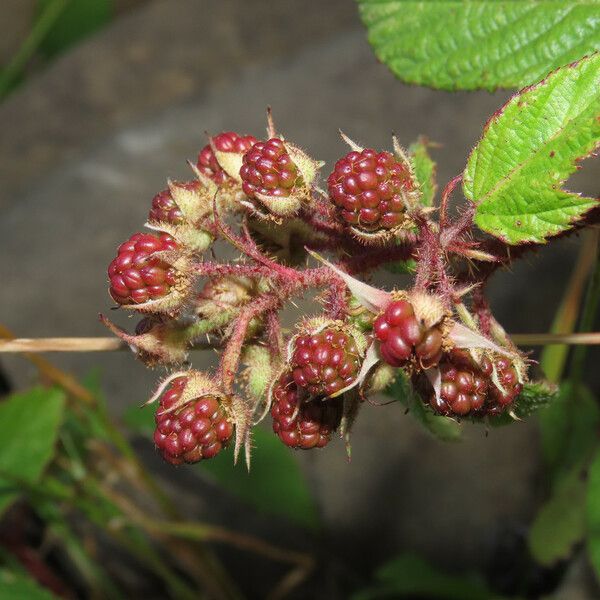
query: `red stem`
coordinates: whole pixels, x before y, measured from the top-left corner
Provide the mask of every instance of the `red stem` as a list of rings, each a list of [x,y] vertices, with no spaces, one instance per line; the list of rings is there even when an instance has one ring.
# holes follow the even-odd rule
[[[441,196],[440,209],[440,229],[445,229],[447,222],[447,216],[449,199],[452,193],[458,184],[462,179],[462,174],[455,177],[449,181],[443,191]]]

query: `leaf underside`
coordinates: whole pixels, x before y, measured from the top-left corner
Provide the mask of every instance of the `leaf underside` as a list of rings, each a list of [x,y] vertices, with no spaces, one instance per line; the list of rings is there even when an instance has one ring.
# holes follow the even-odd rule
[[[468,90],[524,87],[540,79],[553,69],[578,59],[584,55],[600,49],[600,4],[597,0],[529,1],[463,2],[459,0],[406,1],[402,0],[357,0],[363,21],[368,29],[369,39],[378,58],[390,68],[395,75],[406,82],[448,90]]]
[[[589,210],[598,205],[598,200],[563,190],[562,185],[577,168],[577,162],[595,152],[600,142],[600,52],[557,70],[535,86],[526,88],[511,98],[489,121],[479,142],[470,155],[463,177],[464,196],[476,204],[475,222],[483,230],[511,244],[531,242],[542,243],[548,238],[569,228]]]

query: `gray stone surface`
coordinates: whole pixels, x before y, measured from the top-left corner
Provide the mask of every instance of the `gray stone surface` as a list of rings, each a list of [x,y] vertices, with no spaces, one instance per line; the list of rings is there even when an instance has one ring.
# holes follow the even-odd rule
[[[166,177],[187,178],[186,160],[203,144],[203,131],[240,130],[260,135],[263,131],[265,106],[272,105],[279,130],[329,165],[345,150],[336,133],[338,126],[357,141],[377,147],[387,146],[392,130],[406,144],[422,133],[443,144],[437,151],[440,183],[459,173],[487,118],[508,95],[504,93],[451,94],[402,85],[374,60],[361,30],[342,28],[355,20],[343,3],[331,2],[332,14],[309,14],[301,2],[253,3],[255,10],[246,10],[247,23],[232,18],[236,2],[200,2],[153,2],[63,60],[0,109],[0,125],[9,131],[0,142],[0,165],[7,173],[0,203],[4,208],[0,229],[0,318],[21,336],[106,335],[95,316],[109,309],[105,271],[118,243],[143,225],[152,195],[164,186]],[[537,433],[532,422],[486,433],[482,427],[470,427],[462,444],[446,445],[429,438],[397,405],[365,407],[356,429],[352,464],[346,463],[341,443],[323,452],[297,455],[318,499],[333,550],[365,569],[397,552],[412,549],[450,568],[478,568],[488,561],[497,531],[527,522],[535,506],[538,469]],[[577,245],[569,241],[518,266],[513,274],[500,274],[491,287],[493,305],[510,329],[537,331],[547,329]],[[54,362],[79,374],[100,366],[111,409],[117,413],[144,400],[160,373],[148,371],[127,354],[53,356]],[[3,360],[15,381],[25,385],[34,374],[19,359]],[[526,293],[533,277],[545,283],[545,303]],[[203,368],[213,357],[197,353],[195,363]],[[582,175],[580,189],[592,186],[592,176]],[[183,17],[174,6],[195,16]],[[128,322],[120,313],[114,319]]]

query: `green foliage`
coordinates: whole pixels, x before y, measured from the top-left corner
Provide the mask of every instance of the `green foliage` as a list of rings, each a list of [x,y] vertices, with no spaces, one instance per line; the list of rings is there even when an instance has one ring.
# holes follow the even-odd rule
[[[228,449],[209,461],[201,462],[199,468],[220,484],[225,489],[252,505],[262,512],[284,516],[304,526],[315,528],[319,523],[315,504],[294,454],[272,433],[255,427],[251,469],[249,473],[241,461],[234,468],[232,447]],[[147,407],[141,408],[133,407],[125,412],[124,420],[127,425],[134,430],[151,436],[154,430],[153,408]]]
[[[413,390],[411,382],[403,371],[399,369],[398,375],[394,381],[384,392],[388,395],[402,403],[422,426],[439,439],[445,441],[457,441],[461,438],[462,432],[461,426],[458,422],[451,418],[434,414],[429,408],[425,406],[418,394]]]
[[[57,598],[47,590],[41,587],[29,577],[11,570],[5,569],[0,569],[0,600],[54,600]]]
[[[58,54],[83,38],[93,33],[104,25],[110,20],[113,10],[113,0],[70,0],[38,47],[48,58]],[[52,3],[56,3],[56,0],[38,0],[40,17]]]
[[[555,401],[539,413],[541,432],[542,452],[550,474],[551,480],[556,482],[569,473],[571,469],[580,464],[590,457],[598,440],[598,428],[600,424],[600,410],[594,397],[587,388],[581,385],[575,389],[569,382],[564,382]]]
[[[588,556],[597,577],[600,581],[600,450],[597,450],[588,473],[588,482],[586,504],[586,527]]]
[[[470,155],[463,179],[464,195],[476,204],[475,222],[483,230],[511,244],[530,242],[544,242],[546,238],[567,229],[587,211],[598,205],[598,200],[562,190],[562,184],[576,169],[577,161],[593,153],[600,141],[600,52],[573,65],[557,70],[537,85],[523,90],[511,98],[489,121],[481,139]]]
[[[425,138],[419,138],[416,142],[410,145],[409,149],[414,167],[416,179],[419,183],[422,194],[422,204],[425,206],[431,206],[437,190],[436,175],[436,164],[431,158],[428,151],[429,144]]]
[[[600,6],[597,0],[571,0],[567,1],[539,0],[476,2],[453,0],[357,0],[362,18],[369,31],[369,40],[378,56],[402,81],[449,90],[464,90],[521,87],[539,80],[552,70],[600,48]]]
[[[531,553],[537,562],[545,566],[550,566],[562,559],[568,558],[574,547],[584,537],[585,519],[586,483],[582,476],[581,467],[576,467],[558,483],[554,492],[547,502],[539,510],[529,532],[528,542]]]
[[[62,423],[65,398],[61,391],[35,388],[25,393],[16,394],[0,404],[0,438],[3,442],[0,446],[0,515],[18,496],[15,481],[32,484],[38,481],[44,469],[53,456],[59,428]]]
[[[422,559],[412,554],[403,554],[382,566],[376,573],[377,582],[374,586],[356,593],[352,596],[352,600],[364,600],[414,598],[435,598],[441,600],[490,600],[498,597],[493,595],[484,584],[472,577],[450,575],[438,570]]]

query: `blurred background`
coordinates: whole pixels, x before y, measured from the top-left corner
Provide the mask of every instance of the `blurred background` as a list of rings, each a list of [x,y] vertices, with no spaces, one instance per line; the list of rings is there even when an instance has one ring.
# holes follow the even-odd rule
[[[206,134],[228,129],[263,136],[266,106],[271,106],[279,130],[326,164],[324,173],[345,151],[338,128],[366,146],[388,148],[393,131],[406,146],[422,134],[440,144],[432,150],[441,186],[460,172],[488,117],[505,101],[509,92],[450,93],[403,85],[375,60],[352,0],[332,0],[322,3],[286,0],[5,0],[0,7],[0,323],[20,337],[108,335],[96,316],[110,310],[105,270],[118,244],[143,225],[153,195],[165,187],[166,179],[192,178],[186,164],[206,142]],[[472,573],[498,594],[573,599],[598,597],[598,591],[583,559],[545,570],[533,564],[526,551],[525,532],[543,497],[538,431],[534,420],[498,430],[469,426],[462,442],[444,443],[433,438],[396,404],[365,407],[355,431],[351,463],[339,442],[318,453],[292,453],[258,439],[254,470],[248,475],[242,468],[168,467],[156,456],[137,407],[146,400],[162,372],[148,370],[127,353],[49,355],[54,364],[81,379],[96,372],[111,415],[125,421],[136,452],[184,516],[262,539],[313,558],[316,566],[285,597],[343,599],[368,586],[377,567],[396,557],[411,557],[417,569],[432,565],[450,578]],[[497,275],[488,289],[494,311],[509,332],[547,332],[581,241],[573,236]],[[239,589],[247,598],[265,598],[287,570],[281,562],[219,542],[214,548]],[[101,540],[96,555],[130,598],[180,597],[175,591],[163,589],[131,560],[108,555]],[[8,389],[25,390],[38,380],[38,369],[18,356],[1,356],[0,365]],[[105,597],[105,592],[91,593],[70,571],[70,564],[58,551],[51,568],[64,585],[53,592],[62,597]],[[32,526],[26,506],[5,514],[0,543],[10,550],[5,531],[20,518],[38,534],[44,525]],[[577,177],[577,191],[596,195],[597,179],[585,168]],[[194,354],[194,364],[203,369],[213,361],[212,355]],[[595,369],[590,383],[597,391],[600,375]],[[118,314],[114,320],[131,328],[132,322]],[[455,596],[426,595],[422,597],[476,597],[460,591]]]

